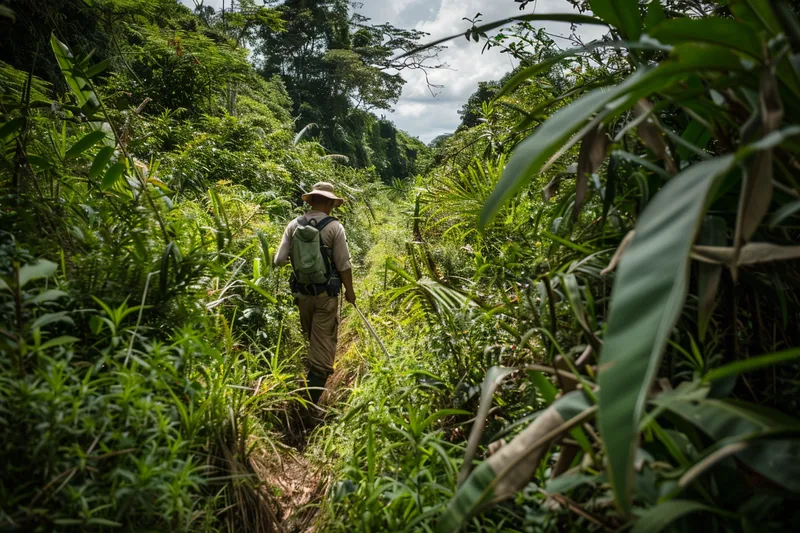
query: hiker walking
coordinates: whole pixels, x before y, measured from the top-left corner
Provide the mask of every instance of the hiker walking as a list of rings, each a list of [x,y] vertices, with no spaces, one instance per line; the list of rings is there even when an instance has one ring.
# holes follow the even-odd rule
[[[332,184],[325,182],[314,184],[311,191],[303,195],[302,199],[310,205],[310,210],[287,225],[274,260],[276,267],[284,266],[291,261],[293,272],[290,280],[291,288],[299,308],[302,329],[309,341],[308,365],[309,369],[307,380],[311,400],[316,404],[333,369],[338,334],[338,298],[343,284],[345,291],[345,300],[355,305],[356,297],[353,287],[350,256],[343,225],[334,217],[330,216],[333,209],[340,206],[345,201],[336,195]]]

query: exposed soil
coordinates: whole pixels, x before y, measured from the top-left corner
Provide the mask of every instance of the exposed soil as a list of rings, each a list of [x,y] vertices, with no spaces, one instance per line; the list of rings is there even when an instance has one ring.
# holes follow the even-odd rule
[[[288,448],[277,455],[273,453],[268,455],[254,454],[251,458],[251,465],[270,492],[273,500],[279,504],[280,509],[278,517],[284,533],[312,533],[320,502],[327,490],[327,480],[320,468],[314,468],[301,452]]]
[[[306,451],[307,437],[313,428],[309,426],[309,417],[300,410],[288,415],[287,425],[284,429],[282,440],[279,449],[268,448],[253,452],[250,458],[251,467],[258,476],[269,500],[276,503],[279,507],[277,518],[280,522],[280,533],[315,533],[320,504],[328,490],[330,481],[322,465],[316,467],[308,460]],[[358,371],[338,364],[334,373],[328,380],[325,391],[320,400],[320,405],[323,410],[345,399],[349,387],[356,377]],[[337,351],[337,358],[346,352],[350,345],[357,340],[357,335],[352,332],[348,335],[340,335]],[[317,423],[325,423],[321,420]]]

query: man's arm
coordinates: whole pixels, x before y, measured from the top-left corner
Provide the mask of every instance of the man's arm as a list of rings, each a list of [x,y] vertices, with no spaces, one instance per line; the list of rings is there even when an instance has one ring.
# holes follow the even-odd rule
[[[342,283],[346,290],[345,294],[345,298],[350,304],[355,304],[356,298],[355,292],[353,286],[352,268],[347,268],[349,269],[343,271],[339,271],[340,278]]]
[[[339,276],[346,291],[345,298],[349,303],[354,304],[356,300],[356,296],[353,286],[353,278],[349,250],[344,229],[341,224],[337,224],[338,227],[334,235],[333,250],[333,259],[339,273]]]
[[[276,267],[281,267],[289,263],[289,258],[291,250],[291,236],[290,232],[291,222],[285,230],[279,247],[274,256],[273,262]]]

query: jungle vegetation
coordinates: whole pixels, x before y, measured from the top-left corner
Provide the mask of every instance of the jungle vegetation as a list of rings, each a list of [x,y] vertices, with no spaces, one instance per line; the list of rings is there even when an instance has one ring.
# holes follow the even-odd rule
[[[540,13],[524,0],[516,17],[502,21],[469,20],[457,36],[514,56],[520,66],[502,80],[486,80],[463,106],[458,130],[425,145],[373,114],[396,104],[404,69],[442,67],[429,36],[365,20],[343,0],[243,1],[225,14],[200,4],[193,11],[172,0],[16,0],[0,7],[0,531],[360,531],[479,532],[598,531],[797,531],[800,527],[800,424],[796,415],[800,388],[800,9],[785,0],[569,0],[559,13]],[[271,256],[285,223],[302,209],[300,194],[316,181],[332,181],[349,198],[341,212],[356,267],[360,304],[389,350],[386,356],[351,310],[344,306],[336,371],[327,385],[325,423],[306,433],[296,416],[304,407],[303,340],[284,272],[272,268]],[[296,507],[285,493],[293,461],[316,474],[302,479],[307,497]],[[548,20],[572,24],[571,46],[558,45],[542,26]],[[583,43],[581,27],[602,27],[603,38]]]

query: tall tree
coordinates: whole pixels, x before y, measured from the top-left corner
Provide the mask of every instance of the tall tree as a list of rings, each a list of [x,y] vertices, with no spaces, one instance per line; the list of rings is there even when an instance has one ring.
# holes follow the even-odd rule
[[[370,153],[385,153],[370,144],[375,137],[370,133],[377,119],[370,113],[375,110],[388,110],[398,99],[405,82],[401,75],[403,70],[439,68],[444,66],[436,61],[438,47],[397,59],[403,52],[412,52],[427,34],[414,30],[399,29],[389,24],[371,25],[369,19],[351,11],[359,5],[346,0],[287,0],[274,8],[283,20],[282,28],[264,25],[257,30],[254,45],[255,59],[264,76],[278,75],[282,77],[293,100],[299,127],[315,122],[319,127],[321,142],[326,149],[347,155],[358,165],[372,165]],[[408,166],[390,164],[381,168],[404,168]]]

